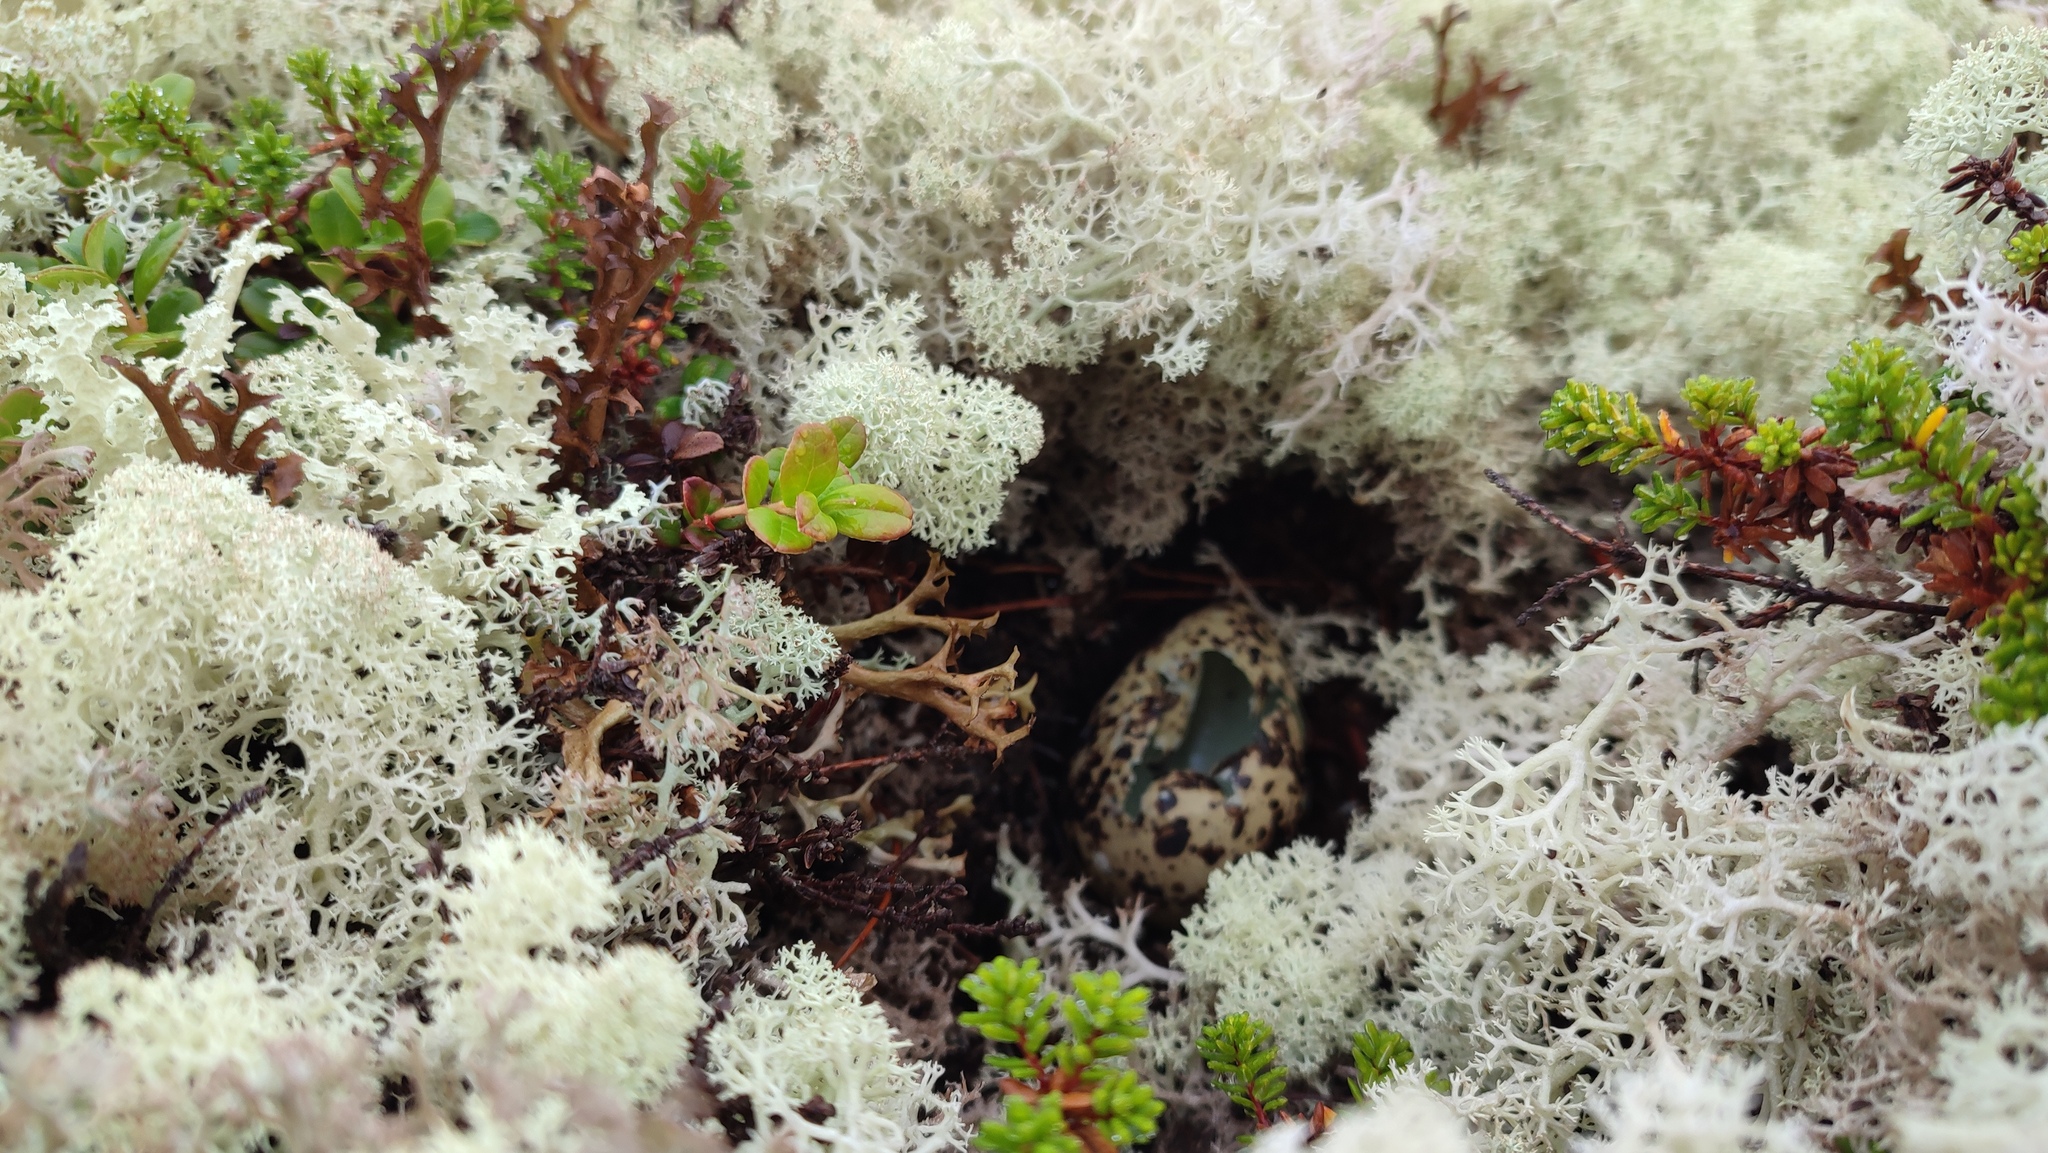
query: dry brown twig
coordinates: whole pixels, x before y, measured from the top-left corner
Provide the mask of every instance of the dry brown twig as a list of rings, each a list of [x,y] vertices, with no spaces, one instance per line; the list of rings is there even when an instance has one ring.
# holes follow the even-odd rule
[[[1477,53],[1467,53],[1469,81],[1465,90],[1455,97],[1447,97],[1450,70],[1449,33],[1455,25],[1469,18],[1470,12],[1458,4],[1447,4],[1438,18],[1422,18],[1421,23],[1434,39],[1437,58],[1432,104],[1427,113],[1429,120],[1439,126],[1441,146],[1457,148],[1467,135],[1481,126],[1487,114],[1489,104],[1496,101],[1505,109],[1528,90],[1526,85],[1509,84],[1507,72],[1487,73]]]
[[[1004,663],[975,673],[960,673],[952,669],[962,641],[986,635],[999,616],[968,618],[921,614],[918,610],[926,604],[943,605],[953,575],[936,552],[931,554],[924,577],[902,601],[875,615],[830,628],[836,640],[847,650],[863,640],[912,629],[926,629],[946,634],[938,652],[920,664],[900,670],[872,669],[853,663],[840,680],[850,691],[871,693],[932,707],[968,735],[992,746],[999,760],[1006,749],[1029,733],[1032,722],[1031,694],[1037,678],[1018,685],[1016,649]]]
[[[612,153],[622,157],[630,151],[630,139],[607,119],[606,96],[617,76],[598,45],[582,51],[569,44],[569,27],[572,21],[588,7],[589,0],[577,0],[565,13],[535,17],[529,4],[522,4],[517,18],[539,41],[539,49],[528,61],[546,77],[577,122]]]
[[[141,367],[107,356],[102,360],[139,388],[152,405],[179,460],[235,475],[250,476],[275,505],[285,502],[303,478],[303,458],[293,453],[270,459],[259,455],[269,434],[282,428],[278,420],[272,415],[238,437],[237,430],[244,419],[276,397],[254,391],[246,374],[225,371],[220,375],[233,389],[237,402],[232,410],[223,408],[202,390],[188,384],[177,388],[180,370],[172,370],[161,384],[153,381]],[[208,446],[200,448],[187,422],[203,427],[210,433]]]

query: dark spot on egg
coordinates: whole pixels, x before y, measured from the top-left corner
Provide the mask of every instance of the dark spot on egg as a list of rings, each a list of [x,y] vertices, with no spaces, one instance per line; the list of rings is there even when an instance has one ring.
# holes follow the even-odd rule
[[[1178,796],[1170,789],[1162,788],[1156,793],[1155,805],[1158,812],[1163,815],[1171,810],[1178,803]]]
[[[1177,857],[1186,849],[1191,838],[1191,832],[1188,821],[1184,818],[1179,818],[1160,828],[1155,835],[1154,848],[1157,855],[1163,858]]]
[[[1195,851],[1212,867],[1216,866],[1226,854],[1226,849],[1221,846],[1210,844],[1206,844],[1197,847]]]

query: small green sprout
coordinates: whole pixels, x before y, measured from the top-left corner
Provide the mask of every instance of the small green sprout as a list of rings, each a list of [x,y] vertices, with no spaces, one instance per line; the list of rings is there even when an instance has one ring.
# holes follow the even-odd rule
[[[984,1122],[975,1139],[976,1147],[996,1153],[1104,1153],[1150,1141],[1164,1106],[1134,1072],[1107,1062],[1129,1055],[1146,1032],[1147,990],[1123,989],[1117,972],[1075,974],[1073,995],[1056,998],[1046,991],[1038,960],[1001,957],[978,967],[960,987],[980,1008],[960,1015],[960,1023],[979,1030],[990,1042],[1016,1049],[1015,1055],[992,1052],[987,1063],[1004,1073],[1005,1112],[1003,1120]],[[1052,1043],[1055,1004],[1064,1036]]]
[[[2031,277],[2048,268],[2048,225],[2038,225],[2013,235],[2008,242],[2003,254],[2018,274],[2024,277]]]
[[[1415,1055],[1409,1041],[1400,1032],[1382,1029],[1368,1021],[1361,1030],[1353,1035],[1352,1056],[1357,1075],[1350,1082],[1350,1088],[1355,1100],[1363,1101],[1369,1090],[1385,1083],[1413,1063]],[[1424,1072],[1424,1083],[1439,1093],[1448,1093],[1452,1087],[1449,1079],[1433,1068]]]
[[[1278,1060],[1271,1027],[1266,1022],[1238,1012],[1204,1028],[1196,1046],[1207,1067],[1218,1075],[1212,1082],[1213,1087],[1226,1093],[1235,1104],[1250,1113],[1257,1128],[1262,1131],[1272,1125],[1288,1099],[1284,1096],[1289,1072]],[[1251,1144],[1253,1137],[1246,1135],[1240,1137],[1241,1144]]]
[[[1655,458],[1665,446],[1658,424],[1642,412],[1635,396],[1573,380],[1555,394],[1539,421],[1548,434],[1543,446],[1571,453],[1582,465],[1605,464],[1615,473],[1625,473]]]
[[[1756,456],[1763,471],[1768,474],[1778,472],[1799,462],[1803,446],[1802,436],[1795,422],[1788,417],[1762,421],[1757,427],[1756,433],[1743,444],[1744,450]]]
[[[700,529],[721,530],[743,522],[777,553],[798,554],[843,535],[861,541],[890,541],[909,533],[914,512],[906,499],[886,486],[855,482],[850,467],[862,457],[867,441],[865,425],[850,416],[826,422],[801,425],[793,432],[789,445],[749,459],[742,477],[742,501],[692,516],[689,522]]]

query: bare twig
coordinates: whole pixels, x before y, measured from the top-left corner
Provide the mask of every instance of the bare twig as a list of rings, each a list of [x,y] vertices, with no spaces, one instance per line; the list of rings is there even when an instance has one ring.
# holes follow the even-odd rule
[[[142,932],[147,932],[171,894],[186,878],[207,846],[229,822],[245,813],[268,794],[270,785],[266,782],[248,789],[227,807],[171,869],[155,893],[140,924]]]
[[[1946,617],[1949,611],[1946,605],[1901,601],[1812,586],[1800,581],[1744,570],[1680,559],[1677,564],[1683,574],[1764,587],[1790,598],[1796,604],[1828,605],[1925,617]],[[1534,497],[1522,491],[1491,468],[1484,475],[1520,507],[1584,546],[1595,555],[1596,567],[1557,583],[1519,619],[1523,623],[1541,606],[1569,589],[1606,575],[1623,576],[1624,566],[1642,566],[1647,558],[1637,546],[1619,538],[1603,540],[1572,525]]]
[[[612,883],[617,884],[655,860],[664,858],[684,840],[711,827],[711,819],[706,817],[676,828],[635,846],[612,868],[610,875]]]

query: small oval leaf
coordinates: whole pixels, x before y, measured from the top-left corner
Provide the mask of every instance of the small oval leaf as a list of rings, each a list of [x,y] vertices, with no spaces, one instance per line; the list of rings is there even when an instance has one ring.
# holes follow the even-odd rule
[[[802,532],[794,518],[764,507],[750,508],[746,516],[746,522],[755,535],[778,553],[797,554],[808,551],[815,543],[813,539]]]
[[[307,225],[315,246],[324,251],[358,247],[368,238],[356,212],[351,210],[344,196],[333,188],[314,193],[307,203],[306,215]]]
[[[424,220],[421,225],[421,239],[429,260],[440,260],[456,243],[456,227],[452,221],[438,218]]]
[[[166,290],[150,305],[147,315],[147,327],[151,332],[182,333],[181,322],[184,317],[196,311],[204,305],[204,298],[195,290],[188,286],[180,285]]]
[[[23,425],[41,417],[48,410],[41,393],[33,388],[24,387],[15,389],[0,397],[0,438],[14,438],[19,436]]]
[[[96,269],[77,265],[59,265],[41,270],[29,279],[31,283],[43,288],[50,289],[73,287],[94,287],[107,285],[111,282],[104,274]]]
[[[460,214],[455,220],[455,240],[458,245],[469,247],[486,245],[500,238],[502,230],[496,219],[486,212],[471,211]]]
[[[328,182],[330,188],[340,197],[351,213],[359,220],[364,210],[364,203],[353,171],[345,166],[337,166],[329,171]]]
[[[799,425],[792,435],[775,487],[776,498],[785,505],[793,505],[799,493],[818,493],[837,475],[840,467],[838,442],[830,427],[821,423]]]
[[[151,81],[151,86],[164,95],[172,105],[181,111],[188,111],[196,91],[194,80],[179,73],[166,73]]]
[[[757,455],[749,459],[743,472],[743,497],[745,505],[751,509],[765,504],[771,481],[769,463],[765,457]]]
[[[88,227],[82,242],[80,264],[101,271],[109,282],[119,278],[125,266],[127,253],[126,238],[112,221],[111,214],[102,214]]]
[[[860,419],[850,416],[839,416],[827,422],[838,441],[839,461],[849,468],[861,458],[867,444],[867,431]]]
[[[277,334],[282,322],[276,311],[279,306],[276,297],[277,290],[291,288],[287,282],[275,278],[263,277],[250,279],[244,287],[238,299],[243,312],[260,328],[267,333]]]
[[[680,503],[689,519],[699,520],[718,510],[722,506],[724,494],[717,485],[702,477],[686,477],[682,483]]]
[[[838,530],[831,517],[822,510],[815,495],[808,491],[798,495],[793,508],[799,530],[818,543],[828,543],[838,535]]]
[[[421,221],[445,221],[452,225],[455,219],[455,195],[451,184],[444,177],[436,176],[430,184],[423,198],[420,213]]]
[[[180,221],[158,231],[138,254],[132,281],[132,299],[139,303],[147,300],[159,283],[190,231],[190,221]]]
[[[910,532],[913,522],[913,510],[908,500],[891,488],[875,484],[850,484],[836,490],[820,505],[834,521],[840,532],[855,539],[870,541],[885,541],[897,539]]]

